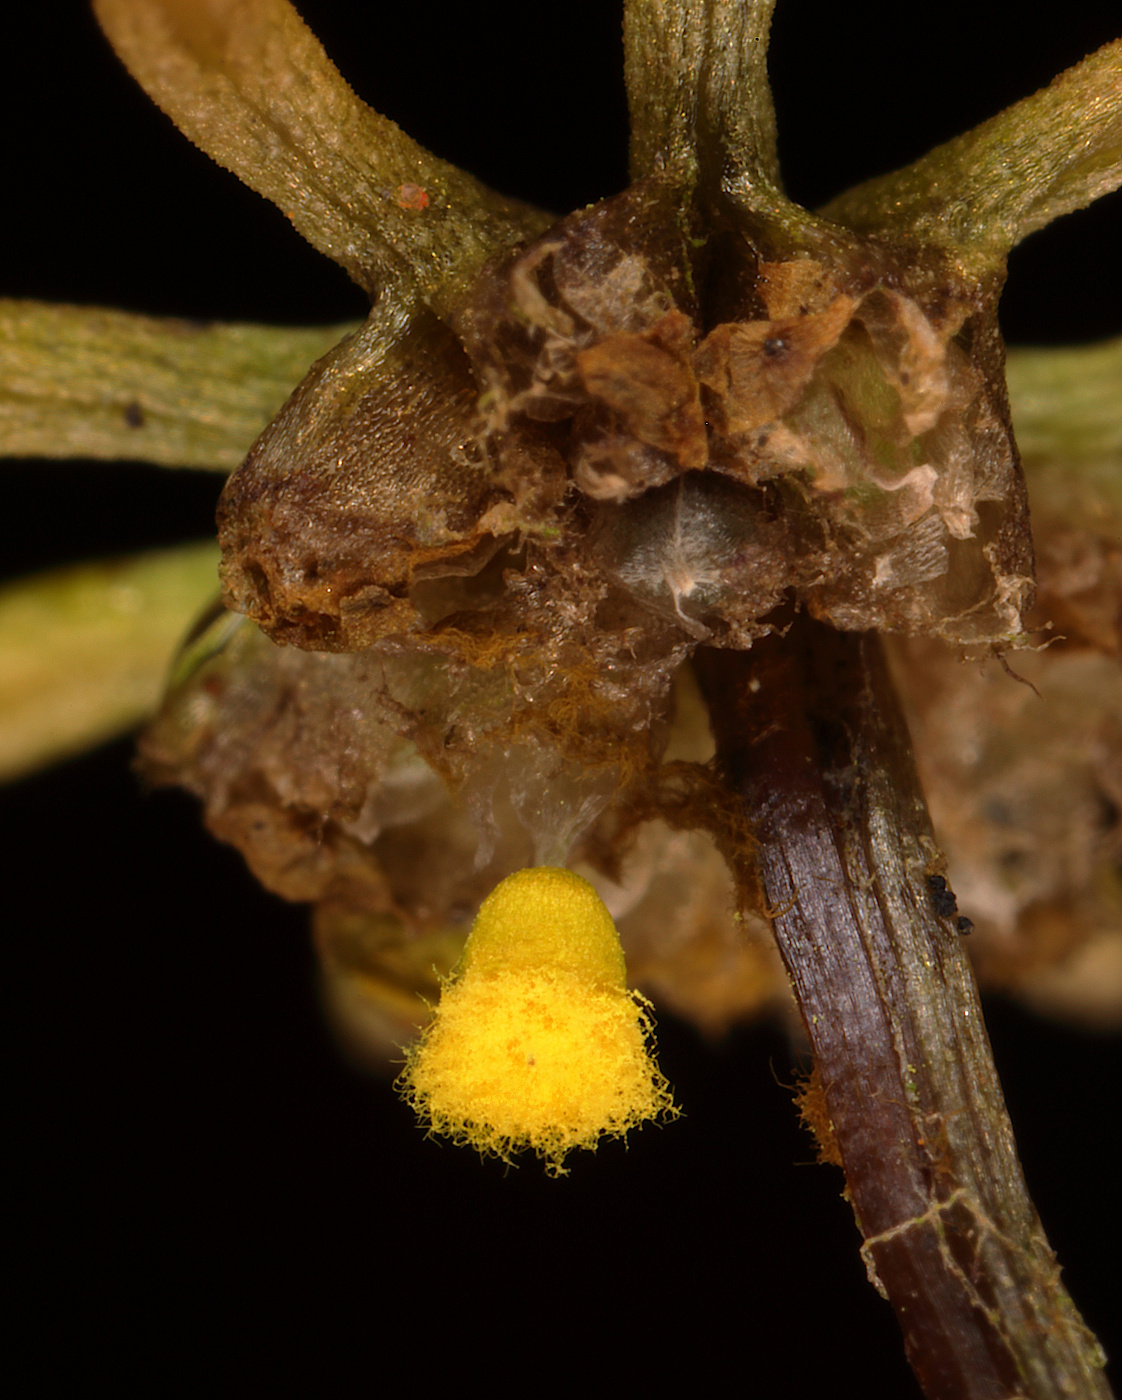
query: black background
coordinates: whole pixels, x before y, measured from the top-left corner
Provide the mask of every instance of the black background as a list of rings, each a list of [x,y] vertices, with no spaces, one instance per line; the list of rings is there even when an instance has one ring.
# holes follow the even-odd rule
[[[742,1029],[715,1047],[667,1016],[660,1021],[661,1061],[686,1111],[682,1121],[575,1162],[568,1180],[549,1182],[532,1163],[511,1171],[425,1140],[387,1086],[350,1068],[320,1018],[305,912],[260,892],[233,853],[207,838],[187,797],[140,793],[124,741],[1,793],[14,1106],[9,1117],[21,1334],[35,1367],[29,1396],[102,1380],[121,1394],[334,1393],[390,1385],[606,1386],[730,1385],[763,1395],[915,1396],[891,1311],[865,1282],[839,1173],[816,1166],[790,1106],[791,1054],[769,1027]],[[0,294],[116,306],[140,312],[306,324],[362,316],[363,298],[339,270],[301,242],[281,215],[190,146],[129,80],[80,4],[39,6],[8,31],[2,54],[3,205]],[[626,129],[617,6],[597,0],[553,6],[391,6],[366,0],[307,0],[300,8],[358,92],[424,143],[504,190],[563,212],[625,184]],[[1117,32],[1116,4],[1085,0],[1029,12],[1018,0],[948,1],[926,12],[882,0],[830,8],[780,1],[771,63],[790,193],[813,205],[856,180],[906,161],[1036,88]],[[1119,1042],[1062,1029],[990,1000],[988,1019],[1031,1189],[1076,1299],[1112,1354],[1122,1354],[1115,1262],[1122,1242],[1116,1205]],[[2,575],[208,533],[217,479],[140,467],[6,462]],[[1065,343],[1119,332],[1120,201],[1117,195],[1035,237],[1014,254],[1002,318],[1011,343]]]

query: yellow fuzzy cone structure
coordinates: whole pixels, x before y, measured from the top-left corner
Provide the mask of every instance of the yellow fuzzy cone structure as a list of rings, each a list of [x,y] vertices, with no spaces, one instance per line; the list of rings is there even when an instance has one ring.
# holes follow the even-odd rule
[[[602,1135],[619,1136],[646,1120],[676,1114],[669,1088],[651,1053],[651,1022],[644,1000],[626,989],[624,956],[612,918],[590,883],[566,869],[536,868],[519,871],[501,882],[482,904],[454,977],[445,985],[435,1019],[410,1053],[397,1085],[433,1131],[508,1160],[512,1153],[531,1148],[543,1158],[550,1174],[561,1175],[563,1159],[573,1147],[594,1147]]]

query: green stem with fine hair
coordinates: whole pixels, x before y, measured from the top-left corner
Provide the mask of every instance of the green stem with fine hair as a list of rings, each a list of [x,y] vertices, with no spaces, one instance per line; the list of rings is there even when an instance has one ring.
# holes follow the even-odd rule
[[[19,581],[0,590],[0,781],[16,778],[56,760],[76,754],[135,726],[152,712],[160,697],[172,654],[197,615],[217,594],[218,545],[208,541],[122,559],[66,568]]]
[[[155,318],[96,308],[0,299],[0,455],[139,460],[163,466],[193,467],[226,472],[233,470],[312,364],[354,327],[283,328],[242,324],[203,325],[173,318]]]
[[[1062,215],[1084,207],[1122,184],[1122,40],[1115,40],[1056,77],[1049,86],[932,151],[905,168],[864,182],[834,199],[820,213],[851,228],[956,249],[985,263],[998,264],[1015,244]]]

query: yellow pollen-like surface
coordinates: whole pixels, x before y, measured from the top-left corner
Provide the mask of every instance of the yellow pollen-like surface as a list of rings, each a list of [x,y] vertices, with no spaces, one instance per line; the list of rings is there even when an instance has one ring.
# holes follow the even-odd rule
[[[538,867],[518,871],[502,881],[482,903],[466,945],[458,972],[500,970],[512,967],[562,967],[588,980],[623,989],[625,985],[625,962],[618,935],[610,913],[591,884],[566,868]]]
[[[650,1052],[651,1022],[642,1000],[625,989],[622,952],[610,915],[590,885],[567,870],[525,870],[505,880],[483,904],[455,977],[445,986],[435,1019],[410,1054],[398,1085],[433,1131],[506,1159],[523,1148],[536,1151],[552,1174],[561,1174],[563,1158],[574,1147],[594,1147],[602,1135],[621,1135],[643,1121],[676,1113],[670,1091]]]

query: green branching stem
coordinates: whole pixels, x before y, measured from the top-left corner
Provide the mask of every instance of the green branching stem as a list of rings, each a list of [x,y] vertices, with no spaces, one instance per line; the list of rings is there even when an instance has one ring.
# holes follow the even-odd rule
[[[190,467],[227,472],[235,468],[312,364],[358,327],[355,323],[310,328],[221,323],[203,325],[179,319],[149,317],[98,308],[0,299],[0,456],[136,460],[169,467]],[[1091,346],[1008,351],[1007,374],[1016,435],[1031,483],[1059,474],[1070,493],[1075,475],[1089,473],[1117,498],[1122,475],[1122,339]]]
[[[776,145],[775,118],[766,66],[767,43],[775,0],[629,0],[625,5],[625,68],[632,122],[631,163],[633,180],[661,169],[689,170],[701,166],[758,187],[778,191],[780,181]]]
[[[354,327],[347,325],[303,329],[231,324],[202,325],[170,318],[153,318],[94,308],[0,300],[0,455],[128,460],[229,472],[239,464],[254,439],[271,420],[310,366]]]
[[[1059,349],[1010,350],[1007,359],[1007,377],[1017,439],[1025,470],[1033,519],[1066,528],[1078,527],[1108,538],[1122,539],[1122,337],[1101,344]]]
[[[437,312],[455,299],[492,252],[543,231],[550,217],[492,192],[472,177],[433,156],[356,96],[287,0],[94,0],[94,11],[109,40],[133,76],[187,137],[249,186],[276,204],[300,233],[370,293],[411,278]]]
[[[70,567],[19,581],[0,590],[0,782],[96,745],[134,726],[151,714],[162,692],[172,654],[201,609],[217,595],[218,547],[208,541],[117,560]]]
[[[1073,464],[1104,458],[1112,459],[1118,470],[1122,489],[1122,336],[1105,342],[1062,348],[1010,349],[1007,354],[1006,372],[1019,449],[1024,457],[1065,459]]]
[[[1057,77],[1047,88],[1017,103],[985,123],[939,147],[908,167],[856,186],[827,205],[821,213],[855,230],[900,236],[908,240],[961,250],[984,263],[998,264],[1019,241],[1064,214],[1082,208],[1122,184],[1122,40],[1116,40]]]

